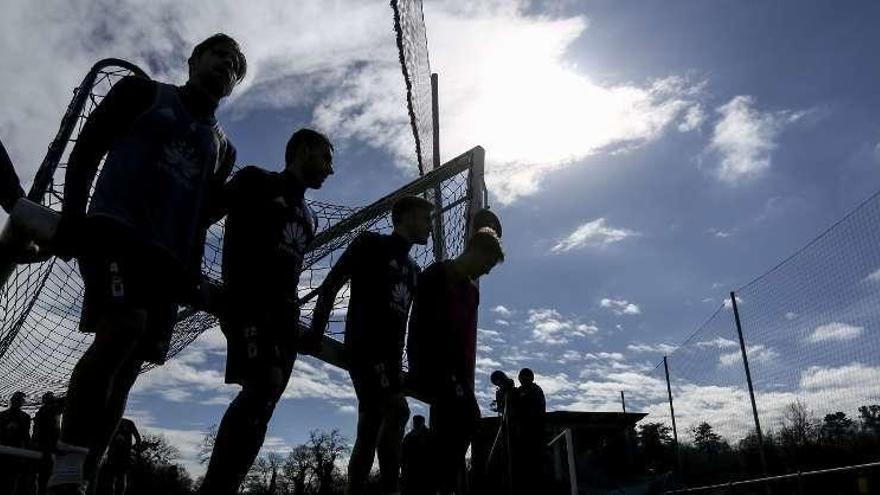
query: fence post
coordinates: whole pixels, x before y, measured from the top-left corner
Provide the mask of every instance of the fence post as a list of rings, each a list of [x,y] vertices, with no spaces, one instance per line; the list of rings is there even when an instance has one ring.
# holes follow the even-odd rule
[[[676,459],[676,464],[680,469],[680,456],[675,417],[672,392],[667,360],[667,356],[664,356],[663,361],[666,380],[669,404],[670,408],[673,432],[673,437],[674,443],[673,443]]]
[[[435,260],[443,260],[446,258],[445,245],[445,231],[443,219],[443,210],[441,185],[438,183],[435,187],[433,193],[433,200],[436,213],[433,228],[434,229],[432,237],[433,245],[433,252]],[[432,169],[438,169],[441,165],[440,159],[439,118],[439,81],[438,74],[432,73],[431,78],[433,143]]]
[[[763,472],[766,477],[767,474],[767,468],[763,437],[760,425],[750,370],[747,355],[747,349],[744,340],[739,312],[735,292],[731,291],[730,298],[735,320],[747,382],[754,420],[757,439],[758,440],[759,454]]]
[[[626,407],[624,391],[620,391],[621,400],[622,404],[623,413],[626,413]]]

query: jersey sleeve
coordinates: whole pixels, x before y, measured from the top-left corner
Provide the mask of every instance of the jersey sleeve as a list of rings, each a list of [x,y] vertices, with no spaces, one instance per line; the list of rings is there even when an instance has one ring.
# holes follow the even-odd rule
[[[313,312],[312,331],[323,333],[327,325],[337,293],[351,278],[356,267],[368,249],[370,242],[369,233],[362,233],[352,241],[334,265],[320,286],[318,298]]]

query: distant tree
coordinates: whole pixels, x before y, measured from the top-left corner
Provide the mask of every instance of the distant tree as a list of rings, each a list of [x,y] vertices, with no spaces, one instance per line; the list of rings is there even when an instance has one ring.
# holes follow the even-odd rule
[[[217,429],[217,424],[213,424],[205,431],[197,456],[198,462],[201,464],[206,464],[210,459],[216,439]]]
[[[285,485],[284,480],[279,479],[279,475],[283,462],[283,458],[278,452],[268,452],[267,454],[259,456],[254,462],[247,474],[244,484],[245,492],[249,494],[260,495],[277,495],[283,493],[279,488],[279,485]]]
[[[873,405],[859,406],[859,416],[862,430],[875,434],[880,434],[880,405],[874,404]]]
[[[129,478],[129,495],[151,495],[155,494],[172,495],[187,495],[191,493],[193,482],[185,468],[175,462],[180,456],[179,450],[169,443],[163,435],[144,434],[141,443],[134,447],[134,458]]]
[[[702,451],[716,451],[722,443],[721,437],[713,431],[713,427],[707,422],[703,422],[691,428],[691,430],[694,437],[694,443],[697,448]]]
[[[814,414],[807,407],[805,403],[798,400],[787,405],[783,411],[783,425],[779,432],[779,439],[786,447],[802,447],[814,443],[817,435],[817,421]]]
[[[647,464],[650,469],[658,466],[664,464],[667,458],[667,452],[672,444],[672,438],[671,429],[663,423],[657,422],[639,423],[638,440]]]
[[[834,445],[839,445],[850,437],[853,432],[854,424],[853,420],[847,417],[846,413],[838,411],[832,414],[827,414],[824,418],[821,428],[821,435],[824,442]]]
[[[350,451],[347,438],[341,435],[338,429],[334,429],[329,432],[314,430],[310,432],[310,436],[307,446],[311,453],[312,467],[317,487],[317,495],[328,495],[332,493],[337,481],[338,468],[335,464],[342,456]]]
[[[314,474],[312,470],[313,465],[312,454],[311,450],[305,445],[298,445],[289,453],[282,467],[285,479],[289,483],[292,495],[305,495],[307,489]]]

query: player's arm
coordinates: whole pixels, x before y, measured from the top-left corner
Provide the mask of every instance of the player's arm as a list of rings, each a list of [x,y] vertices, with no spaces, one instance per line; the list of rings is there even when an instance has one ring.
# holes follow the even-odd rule
[[[89,116],[79,134],[68,161],[65,177],[63,215],[80,216],[84,214],[90,188],[101,160],[116,139],[128,131],[136,119],[148,109],[155,97],[155,84],[146,79],[130,76],[116,83]]]
[[[225,216],[228,212],[231,202],[241,194],[236,193],[241,187],[233,183],[234,179],[240,174],[235,174],[229,182],[227,181],[234,167],[237,153],[235,147],[227,140],[222,150],[219,167],[212,177],[209,184],[209,198],[207,210],[207,225],[211,225],[215,223]]]
[[[365,235],[361,234],[348,246],[326,277],[319,288],[316,304],[313,312],[310,335],[307,340],[312,344],[316,344],[324,333],[338,292],[351,278],[355,266],[367,241]]]
[[[79,237],[78,220],[84,216],[90,190],[102,158],[118,138],[128,131],[137,118],[150,107],[155,98],[156,88],[154,83],[147,79],[131,76],[124,78],[114,85],[101,102],[89,116],[78,136],[69,158],[65,175],[64,200],[62,207],[62,220],[59,225],[54,248],[60,256],[71,256],[74,244]]]

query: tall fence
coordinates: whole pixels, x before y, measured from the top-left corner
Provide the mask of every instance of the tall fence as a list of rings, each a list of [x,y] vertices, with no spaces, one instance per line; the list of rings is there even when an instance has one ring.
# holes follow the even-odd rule
[[[667,467],[689,473],[688,481],[715,481],[868,462],[880,459],[880,298],[880,196],[879,192],[785,261],[733,292],[696,331],[647,374],[644,390],[628,399],[650,415],[642,423],[660,423],[659,441],[668,445]]]

